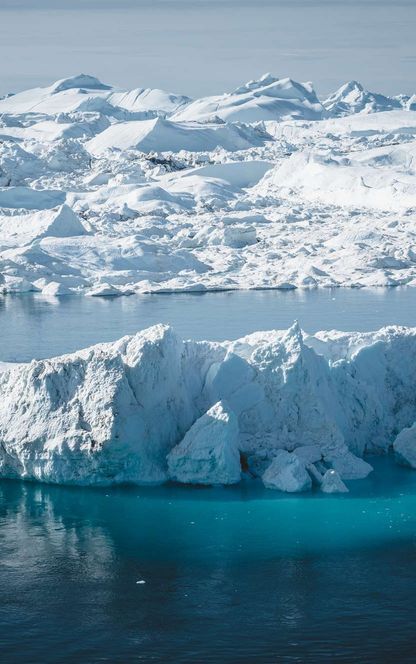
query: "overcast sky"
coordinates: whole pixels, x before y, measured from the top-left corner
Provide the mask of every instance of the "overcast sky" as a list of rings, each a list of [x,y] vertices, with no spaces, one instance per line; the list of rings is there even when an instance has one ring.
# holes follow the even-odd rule
[[[322,96],[349,79],[359,79],[370,89],[387,93],[416,92],[416,0],[0,0],[0,94],[49,83],[57,79],[82,72],[94,74],[106,82],[127,87],[159,87],[195,96],[230,90],[239,84],[268,71],[279,76],[289,76],[301,81],[312,80]]]

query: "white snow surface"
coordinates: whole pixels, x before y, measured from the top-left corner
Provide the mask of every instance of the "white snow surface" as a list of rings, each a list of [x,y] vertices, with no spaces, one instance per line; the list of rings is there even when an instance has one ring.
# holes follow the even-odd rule
[[[58,296],[74,292],[101,295],[200,290],[267,288],[305,288],[341,286],[388,286],[416,284],[416,108],[415,95],[391,97],[368,91],[352,80],[321,104],[310,83],[303,84],[268,74],[227,94],[195,100],[176,93],[148,89],[120,90],[83,74],[0,99],[0,283],[13,291],[40,290]]]
[[[350,81],[342,86],[327,99],[322,103],[331,116],[341,116],[350,115],[354,113],[369,113],[400,109],[404,108],[409,98],[404,95],[397,97],[388,97],[384,95],[367,91],[358,81]]]
[[[345,333],[330,331],[307,335],[295,324],[288,330],[259,332],[234,341],[218,342],[183,341],[167,326],[158,325],[114,343],[100,344],[72,354],[25,364],[1,366],[0,379],[0,476],[87,485],[123,483],[159,483],[171,479],[187,483],[217,484],[237,482],[240,477],[262,477],[267,486],[284,491],[302,491],[323,480],[323,490],[342,490],[340,480],[364,478],[372,469],[366,454],[387,452],[392,448],[409,463],[414,463],[416,396],[414,387],[416,360],[416,328],[387,327],[372,333]],[[325,475],[330,468],[338,474]]]

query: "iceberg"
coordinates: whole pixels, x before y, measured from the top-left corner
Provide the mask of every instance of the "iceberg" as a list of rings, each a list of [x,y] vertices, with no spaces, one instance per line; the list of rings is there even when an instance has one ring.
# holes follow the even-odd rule
[[[103,83],[95,77],[87,74],[80,74],[64,79],[58,80],[49,86],[25,91],[0,99],[0,113],[43,113],[50,116],[60,113],[68,113],[80,110],[87,110],[100,109],[111,115],[122,109],[133,114],[139,112],[149,112],[167,114],[177,110],[191,101],[189,97],[163,91],[140,88],[132,90],[122,90]]]
[[[178,121],[205,121],[218,118],[224,121],[252,122],[282,119],[295,119],[318,120],[325,116],[325,110],[316,95],[311,83],[299,83],[289,78],[277,78],[268,73],[263,75],[259,80],[251,81],[230,93],[217,96],[203,98],[190,103],[173,115],[173,120]]]
[[[135,149],[145,153],[150,152],[177,152],[184,150],[191,152],[211,151],[217,148],[223,148],[229,151],[241,150],[263,144],[265,137],[261,137],[259,133],[249,127],[232,125],[216,124],[202,126],[196,123],[183,123],[159,118],[149,120],[124,122],[112,125],[87,143],[87,148],[93,155],[98,156],[109,150],[118,150]]]
[[[342,86],[324,101],[323,105],[331,117],[339,117],[356,113],[373,113],[400,109],[405,108],[406,102],[397,97],[390,97],[377,93],[370,92],[365,89],[363,85],[356,81],[350,81]]]
[[[289,329],[255,333],[237,340],[218,343],[181,340],[169,326],[158,325],[113,343],[100,344],[75,353],[32,363],[5,366],[0,375],[0,476],[66,484],[101,485],[126,483],[149,484],[170,481],[216,485],[261,478],[267,487],[289,492],[309,490],[314,482],[325,492],[345,491],[343,481],[363,479],[372,469],[370,455],[394,451],[399,461],[414,465],[414,423],[416,419],[416,399],[414,391],[414,369],[416,365],[416,328],[387,327],[373,333],[320,332],[309,336],[295,324]]]
[[[55,209],[50,210],[48,209],[22,215],[8,215],[0,216],[0,247],[17,247],[31,243],[44,237],[69,237],[86,235],[87,231],[78,217],[71,208],[64,204]]]

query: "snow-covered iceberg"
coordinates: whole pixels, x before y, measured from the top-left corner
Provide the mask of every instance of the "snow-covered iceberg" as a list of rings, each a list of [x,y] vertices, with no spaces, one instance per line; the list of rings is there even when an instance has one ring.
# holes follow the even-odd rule
[[[222,343],[183,341],[168,327],[159,325],[111,344],[100,344],[74,354],[20,365],[6,365],[0,375],[0,476],[85,485],[123,483],[156,483],[172,480],[188,483],[217,484],[238,482],[239,478],[263,478],[266,486],[285,491],[307,490],[317,482],[326,493],[346,490],[341,480],[363,479],[372,469],[367,454],[388,452],[393,446],[400,460],[413,461],[415,438],[412,427],[416,419],[416,399],[414,387],[416,363],[416,329],[389,327],[373,333],[322,332],[307,336],[296,324],[287,331],[259,332],[235,341]]]
[[[117,111],[121,109],[131,114],[145,113],[166,115],[175,111],[191,101],[189,97],[155,89],[137,88],[133,90],[122,90],[103,83],[93,76],[84,74],[80,74],[69,78],[59,80],[49,86],[32,89],[8,96],[0,100],[0,113],[21,114],[29,114],[40,113],[51,115],[81,111],[100,111],[110,115],[117,115]]]
[[[356,81],[350,81],[342,86],[324,101],[323,105],[331,117],[339,117],[356,113],[372,113],[402,109],[406,107],[408,97],[389,97],[379,93],[371,92],[365,89],[363,85]]]
[[[295,119],[318,120],[325,116],[325,111],[316,94],[311,83],[298,83],[289,78],[276,78],[270,74],[266,74],[258,80],[251,81],[230,93],[196,100],[177,112],[173,117],[176,121],[208,121],[214,118],[219,118],[224,121],[254,122],[258,121],[284,119]]]
[[[71,208],[63,204],[57,208],[49,210],[49,209],[22,215],[8,215],[0,216],[0,248],[7,247],[16,247],[28,244],[44,237],[68,237],[85,235],[87,231],[81,221]]]
[[[133,148],[142,152],[177,152],[184,150],[191,152],[212,151],[218,148],[223,148],[229,151],[241,150],[264,144],[265,137],[254,129],[242,126],[224,124],[200,125],[196,123],[186,123],[174,122],[160,118],[154,120],[125,122],[113,125],[88,142],[86,147],[93,155],[98,156],[111,149],[124,150]]]

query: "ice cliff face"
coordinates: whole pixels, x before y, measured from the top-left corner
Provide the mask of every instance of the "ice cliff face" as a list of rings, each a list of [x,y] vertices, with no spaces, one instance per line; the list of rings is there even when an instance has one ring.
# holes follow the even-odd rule
[[[367,452],[385,452],[393,446],[400,462],[414,464],[414,429],[409,429],[416,419],[416,398],[414,390],[416,359],[416,330],[392,327],[368,334],[327,332],[308,337],[295,324],[290,330],[259,333],[229,343],[181,341],[169,327],[158,326],[111,344],[101,344],[71,355],[4,368],[0,376],[0,476],[72,484],[153,483],[172,479],[185,483],[216,484],[234,483],[243,477],[262,477],[267,486],[286,491],[308,490],[314,483],[327,492],[346,490],[341,480],[359,479],[371,472],[371,465],[362,458]]]

